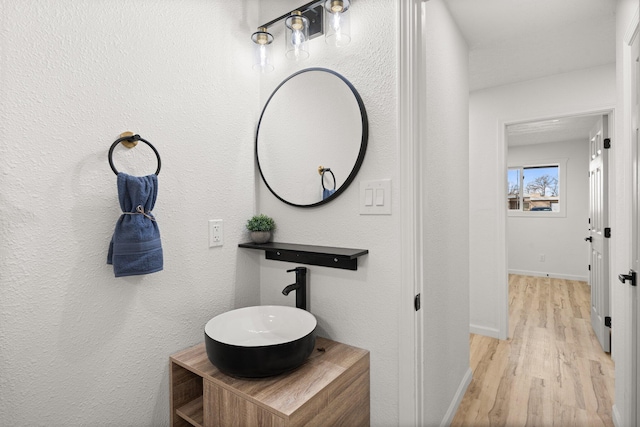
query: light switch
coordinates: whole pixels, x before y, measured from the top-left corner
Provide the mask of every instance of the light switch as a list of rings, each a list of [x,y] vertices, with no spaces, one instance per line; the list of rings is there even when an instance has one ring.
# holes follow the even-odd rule
[[[360,193],[359,197],[360,213],[362,215],[391,215],[391,179],[381,179],[383,180],[360,181]]]
[[[373,204],[373,189],[368,188],[366,189],[365,190],[365,206],[372,206]]]

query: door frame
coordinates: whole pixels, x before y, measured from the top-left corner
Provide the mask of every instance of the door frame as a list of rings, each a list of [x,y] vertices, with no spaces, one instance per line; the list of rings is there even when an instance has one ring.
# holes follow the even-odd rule
[[[416,312],[413,306],[414,296],[419,292],[422,274],[422,244],[419,231],[422,223],[421,208],[421,158],[420,154],[421,118],[425,106],[424,85],[424,53],[422,47],[422,4],[424,0],[409,0],[400,2],[397,7],[399,32],[398,43],[398,145],[400,187],[401,261],[399,304],[399,367],[398,419],[400,425],[421,425],[422,409],[423,384],[419,381],[423,348],[423,344],[420,338],[423,321],[423,310]]]
[[[613,412],[615,425],[621,425],[626,415],[635,425],[640,425],[640,411],[637,407],[640,403],[640,317],[638,311],[640,307],[640,291],[636,289],[631,289],[632,298],[630,315],[632,327],[630,333],[630,347],[629,351],[631,372],[629,385],[630,397],[628,403],[628,408],[625,414],[621,414],[618,406],[614,404]],[[640,173],[637,169],[640,156],[640,141],[634,141],[634,121],[636,126],[640,120],[640,111],[635,111],[635,106],[632,99],[629,99],[629,122],[622,125],[628,128],[630,140],[630,169],[632,173],[630,201],[632,200],[631,206],[630,229],[631,238],[630,245],[629,267],[639,269],[634,260],[634,242],[637,246],[639,243],[634,241],[637,237],[638,229],[633,226],[634,221],[639,197],[636,186],[638,181],[634,173]],[[634,71],[637,55],[633,46],[640,35],[640,6],[636,11],[627,28],[624,35],[623,70],[623,85],[630,84],[630,89],[635,87],[636,95],[640,101],[640,80]],[[630,62],[625,62],[627,57]],[[636,236],[632,235],[635,230]],[[623,102],[627,103],[626,98]]]
[[[507,127],[516,124],[570,117],[592,115],[609,115],[609,136],[614,141],[615,105],[605,105],[603,106],[585,107],[584,109],[568,111],[552,111],[524,117],[504,119],[498,121],[498,169],[503,171],[498,183],[499,193],[506,195],[507,182],[506,178],[508,169],[508,150]],[[509,307],[508,256],[507,212],[503,198],[499,198],[496,219],[498,225],[497,229],[499,234],[496,239],[502,243],[498,249],[497,257],[499,274],[502,275],[498,291],[498,300],[502,302],[498,315],[498,338],[504,340],[509,339]],[[613,194],[612,170],[608,167],[609,183],[607,190],[608,194]],[[608,207],[608,216],[612,219],[612,203]],[[609,283],[611,283],[611,257],[611,253],[609,259],[610,273]]]

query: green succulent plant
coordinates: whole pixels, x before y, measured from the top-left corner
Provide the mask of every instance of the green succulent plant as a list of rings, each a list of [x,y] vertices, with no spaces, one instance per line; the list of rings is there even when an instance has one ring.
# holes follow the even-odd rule
[[[273,219],[263,214],[259,214],[261,215],[256,215],[251,218],[247,222],[246,228],[250,231],[271,231],[275,229],[276,225]]]

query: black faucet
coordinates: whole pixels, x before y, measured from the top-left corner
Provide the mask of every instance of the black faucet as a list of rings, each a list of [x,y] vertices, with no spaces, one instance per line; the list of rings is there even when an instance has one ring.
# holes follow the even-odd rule
[[[307,298],[306,294],[307,282],[307,267],[297,267],[286,272],[296,272],[296,283],[286,286],[282,292],[286,297],[291,291],[296,290],[296,307],[305,310],[308,308],[306,302]]]

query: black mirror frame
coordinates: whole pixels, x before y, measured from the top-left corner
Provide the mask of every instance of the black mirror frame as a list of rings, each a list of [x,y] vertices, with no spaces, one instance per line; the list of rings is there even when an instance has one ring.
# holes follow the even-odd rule
[[[276,198],[289,205],[297,207],[307,208],[319,206],[327,203],[335,199],[346,190],[355,178],[364,160],[368,142],[368,118],[364,102],[355,88],[344,76],[332,70],[318,67],[314,67],[299,71],[291,75],[278,85],[266,102],[259,119],[256,130],[255,143],[255,157],[262,180],[269,190]],[[297,75],[312,71],[321,71],[330,73],[341,79],[349,88],[352,92],[358,104],[361,115],[362,135],[360,149],[355,163],[351,172],[343,184],[330,196],[318,202],[304,205],[293,203],[280,197],[269,184],[263,174],[258,155],[258,142],[260,127],[265,111],[273,97],[284,84]]]

